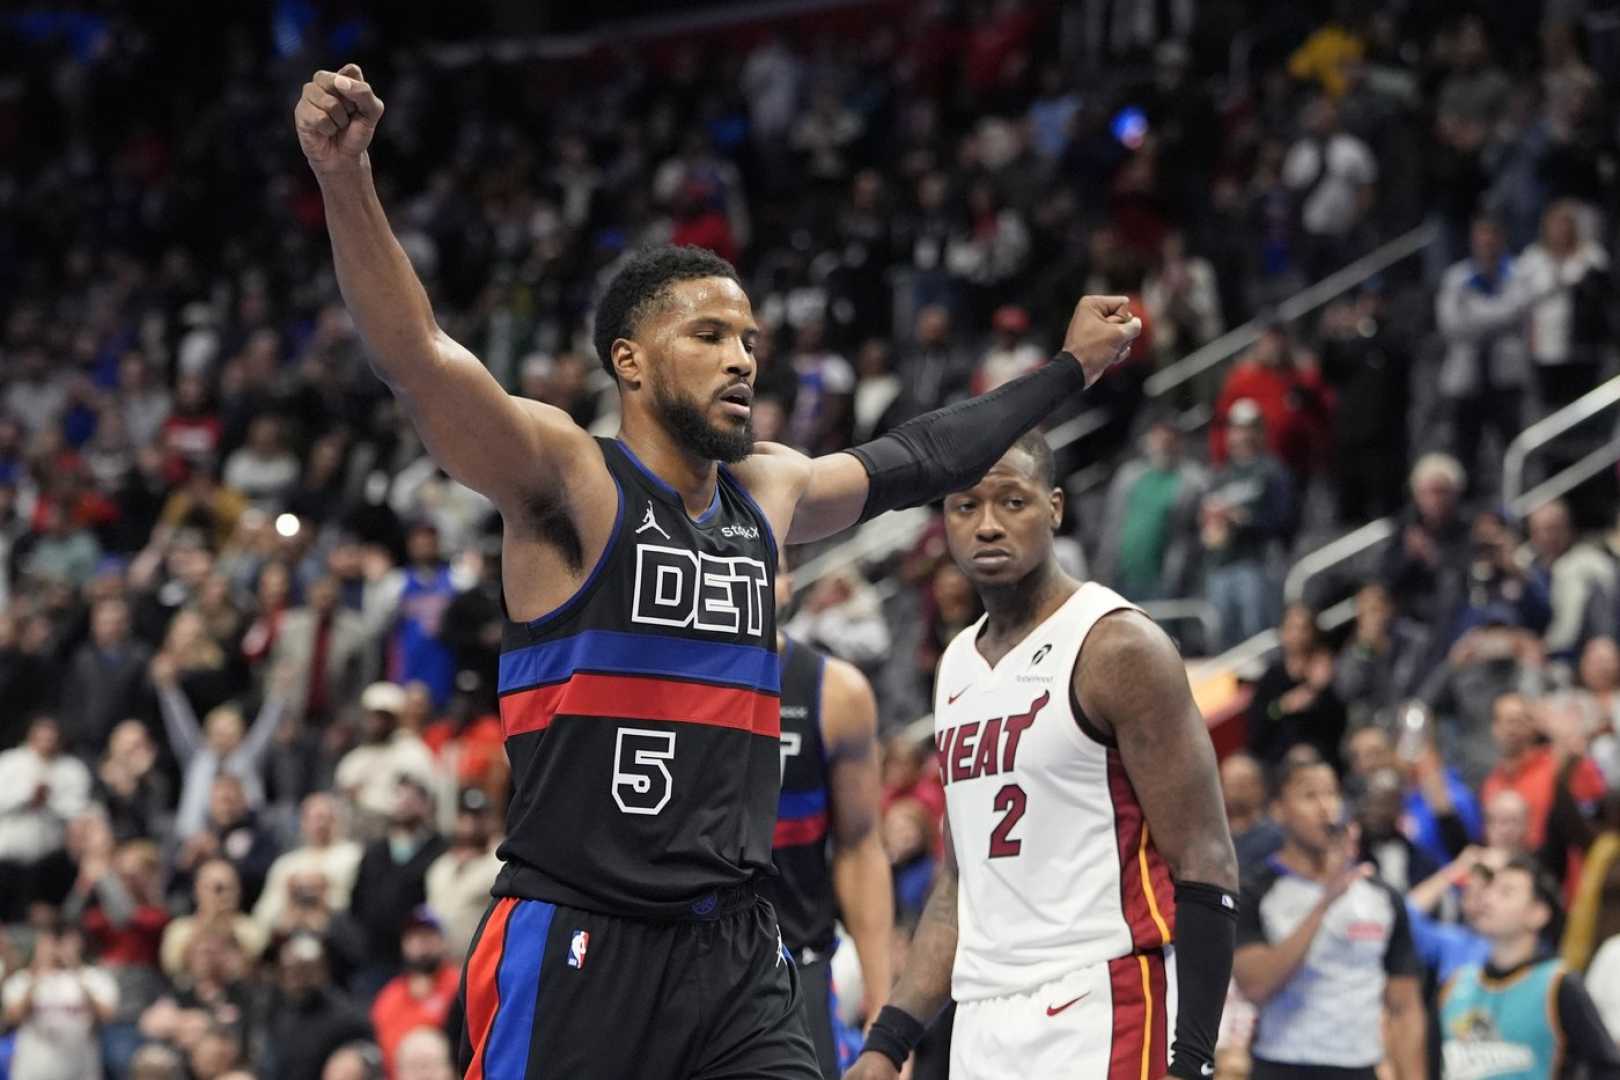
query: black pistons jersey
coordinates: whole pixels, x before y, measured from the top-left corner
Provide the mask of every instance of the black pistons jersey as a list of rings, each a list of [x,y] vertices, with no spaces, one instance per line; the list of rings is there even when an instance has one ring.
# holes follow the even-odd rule
[[[806,645],[787,638],[782,657],[781,698],[781,743],[782,783],[773,842],[775,864],[779,875],[769,892],[776,909],[784,944],[804,962],[829,954],[834,947],[837,904],[828,857],[829,805],[828,764],[821,729],[821,690],[826,658]]]
[[[723,894],[771,872],[771,843],[779,785],[779,671],[774,608],[775,542],[764,514],[734,476],[722,466],[713,504],[699,519],[690,519],[679,496],[617,440],[598,439],[620,496],[616,523],[606,548],[582,587],[561,608],[527,624],[507,623],[500,663],[500,713],[514,776],[496,895],[548,901],[613,914],[658,918],[703,916],[712,913]]]

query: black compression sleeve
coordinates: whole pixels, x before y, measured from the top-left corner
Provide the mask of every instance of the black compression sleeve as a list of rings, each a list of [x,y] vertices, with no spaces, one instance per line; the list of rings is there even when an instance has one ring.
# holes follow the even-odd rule
[[[847,450],[861,461],[870,478],[869,492],[859,519],[863,522],[886,511],[923,504],[974,484],[1014,443],[1069,396],[1085,388],[1085,376],[1078,359],[1062,351],[1043,366],[983,395],[916,417],[879,438]]]
[[[1237,920],[1237,896],[1223,888],[1195,882],[1177,882],[1175,890],[1176,912],[1175,951],[1178,988],[1177,1019],[1168,1074],[1188,1080],[1204,1080],[1213,1074],[1214,1051],[1231,975]]]

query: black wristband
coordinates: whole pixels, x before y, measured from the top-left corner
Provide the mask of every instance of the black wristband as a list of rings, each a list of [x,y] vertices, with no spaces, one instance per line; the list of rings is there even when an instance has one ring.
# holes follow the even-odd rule
[[[911,1052],[927,1031],[924,1024],[900,1008],[886,1004],[871,1025],[861,1052],[876,1052],[888,1058],[898,1069],[902,1069]]]
[[[1176,904],[1175,954],[1178,987],[1177,1018],[1168,1073],[1184,1080],[1204,1080],[1213,1075],[1214,1052],[1231,976],[1239,899],[1227,889],[1204,883],[1185,881],[1176,883],[1174,895]]]
[[[1085,374],[1078,359],[1061,351],[1046,364],[986,394],[918,416],[882,436],[847,451],[861,461],[869,476],[869,491],[860,516],[862,522],[890,510],[926,504],[949,493],[972,486],[1022,436],[1071,395],[1085,388]]]

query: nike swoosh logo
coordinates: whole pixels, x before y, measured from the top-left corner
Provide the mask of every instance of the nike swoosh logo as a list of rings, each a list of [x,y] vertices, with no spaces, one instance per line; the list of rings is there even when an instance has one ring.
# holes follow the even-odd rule
[[[1089,991],[1061,1005],[1055,1006],[1048,1006],[1046,1009],[1046,1016],[1051,1017],[1056,1016],[1075,1004],[1089,996]]]
[[[947,704],[954,704],[955,701],[970,689],[972,684],[968,686],[964,687],[959,691],[957,693],[948,695]]]

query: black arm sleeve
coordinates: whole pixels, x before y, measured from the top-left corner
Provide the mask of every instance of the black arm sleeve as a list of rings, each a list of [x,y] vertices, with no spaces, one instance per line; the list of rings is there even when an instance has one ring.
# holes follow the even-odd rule
[[[870,478],[869,492],[859,520],[863,522],[890,510],[926,504],[949,493],[973,485],[1014,443],[1069,396],[1085,388],[1085,375],[1077,358],[1061,351],[1049,363],[984,395],[916,417],[883,436],[846,451],[862,462]]]
[[[1564,972],[1560,978],[1557,994],[1558,1019],[1564,1035],[1567,1059],[1570,1066],[1585,1065],[1584,1075],[1589,1080],[1620,1080],[1620,1053],[1605,1026],[1602,1018],[1578,974],[1574,972]]]
[[[1238,920],[1238,897],[1224,888],[1196,882],[1178,882],[1175,889],[1176,911],[1175,954],[1178,986],[1177,1019],[1168,1074],[1188,1080],[1204,1080],[1206,1066],[1212,1066],[1220,1022],[1230,982]]]

